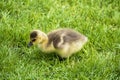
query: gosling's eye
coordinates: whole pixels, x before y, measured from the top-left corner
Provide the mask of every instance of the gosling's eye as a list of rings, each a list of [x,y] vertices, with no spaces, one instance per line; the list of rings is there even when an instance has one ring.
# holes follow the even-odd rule
[[[33,39],[32,42],[33,42],[37,39]]]

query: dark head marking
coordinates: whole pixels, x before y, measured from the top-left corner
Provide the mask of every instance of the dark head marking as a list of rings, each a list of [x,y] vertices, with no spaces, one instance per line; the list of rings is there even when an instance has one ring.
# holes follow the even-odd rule
[[[35,38],[37,36],[37,32],[35,31],[34,31],[30,34],[30,38]]]

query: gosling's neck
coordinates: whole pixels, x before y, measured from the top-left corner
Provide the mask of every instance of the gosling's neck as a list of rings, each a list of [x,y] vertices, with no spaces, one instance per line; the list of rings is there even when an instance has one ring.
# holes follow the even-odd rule
[[[43,42],[42,44],[42,48],[46,49],[47,47],[48,41],[48,37],[46,37]]]
[[[40,47],[43,52],[48,52],[46,53],[53,52],[55,51],[55,47],[54,49],[53,44],[48,44],[49,42],[48,36],[46,35],[43,42]]]

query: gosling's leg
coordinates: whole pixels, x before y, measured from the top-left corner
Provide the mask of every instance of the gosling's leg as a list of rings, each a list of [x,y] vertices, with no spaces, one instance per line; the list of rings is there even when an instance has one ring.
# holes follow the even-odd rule
[[[63,58],[59,56],[58,55],[59,61],[64,61],[68,58]]]

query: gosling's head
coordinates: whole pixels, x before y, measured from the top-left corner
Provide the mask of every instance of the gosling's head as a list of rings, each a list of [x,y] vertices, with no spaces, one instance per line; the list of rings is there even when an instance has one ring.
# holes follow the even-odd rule
[[[40,44],[44,43],[47,37],[47,35],[46,34],[39,30],[33,30],[30,34],[30,41],[28,45],[28,47],[31,47],[33,45]]]

